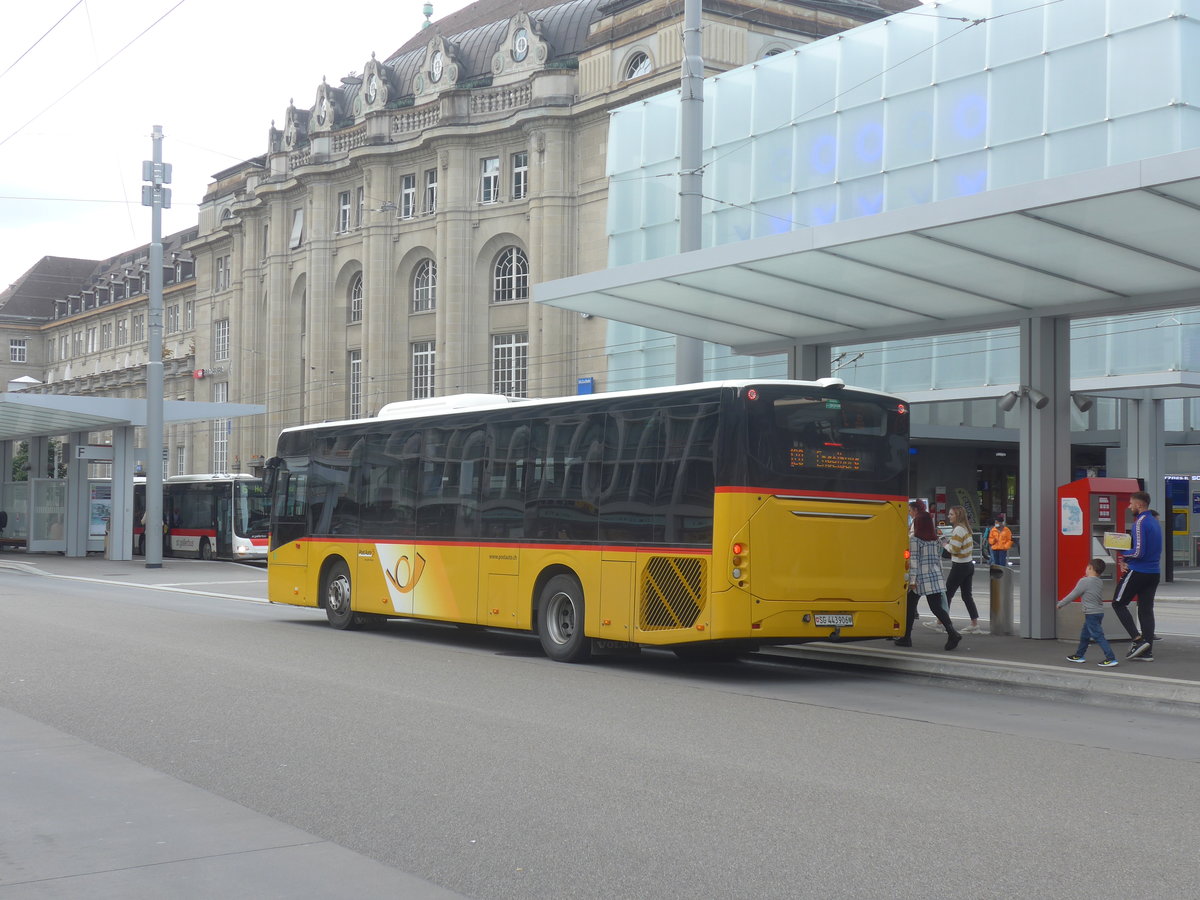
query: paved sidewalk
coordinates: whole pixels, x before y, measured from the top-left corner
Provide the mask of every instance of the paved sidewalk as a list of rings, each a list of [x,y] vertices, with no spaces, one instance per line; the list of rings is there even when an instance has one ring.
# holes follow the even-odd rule
[[[919,624],[914,628],[912,648],[900,648],[885,640],[838,644],[812,643],[767,651],[824,665],[874,669],[955,681],[991,690],[1080,702],[1148,708],[1200,717],[1200,571],[1177,572],[1174,582],[1162,583],[1156,593],[1156,640],[1153,661],[1127,660],[1128,639],[1111,641],[1120,664],[1114,668],[1099,668],[1102,653],[1092,645],[1085,664],[1072,663],[1065,658],[1077,648],[1078,632],[1059,635],[1057,640],[1033,640],[1014,635],[964,634],[962,643],[953,651],[944,651],[945,634]],[[989,582],[980,569],[974,581],[974,593],[981,616],[987,617],[989,606]],[[964,610],[960,598],[952,602],[952,617],[958,629],[970,624],[959,616]],[[1110,611],[1105,616],[1106,635],[1122,632]],[[933,621],[922,599],[922,624]],[[991,623],[981,617],[980,626],[986,633]],[[1014,596],[1014,610],[1019,609],[1019,596]],[[1106,583],[1106,600],[1111,594],[1111,585]]]
[[[1167,635],[1155,643],[1154,661],[1125,660],[1128,641],[1112,644],[1120,663],[1116,668],[1099,668],[1102,653],[1093,645],[1086,664],[1074,664],[1065,658],[1075,651],[1077,636],[1069,640],[1032,640],[1014,636],[966,635],[955,651],[944,651],[945,633],[918,626],[913,635],[913,648],[898,648],[888,641],[869,641],[841,644],[813,643],[761,651],[827,666],[865,668],[940,679],[1006,693],[1095,704],[1157,709],[1161,711],[1200,717],[1200,637]]]

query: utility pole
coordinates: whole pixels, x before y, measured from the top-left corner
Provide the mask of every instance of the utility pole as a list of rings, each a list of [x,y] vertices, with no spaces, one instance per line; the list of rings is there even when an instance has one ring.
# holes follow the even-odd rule
[[[163,322],[163,273],[162,210],[170,207],[170,189],[163,186],[171,182],[171,166],[162,162],[162,126],[154,125],[152,137],[152,160],[143,162],[143,178],[142,205],[150,207],[152,212],[152,240],[150,246],[150,273],[148,323],[149,350],[146,371],[146,504],[144,529],[146,568],[161,568],[163,556],[163,502],[162,482],[164,439],[164,375],[162,358]]]
[[[703,130],[703,90],[704,78],[701,22],[702,0],[684,0],[683,58],[681,71],[680,150],[680,253],[702,249],[701,219],[703,186],[702,152]],[[703,381],[703,341],[676,334],[676,384]]]

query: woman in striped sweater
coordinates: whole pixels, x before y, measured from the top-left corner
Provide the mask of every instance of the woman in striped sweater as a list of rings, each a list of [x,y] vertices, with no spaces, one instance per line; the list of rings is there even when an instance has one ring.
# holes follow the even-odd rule
[[[951,508],[949,515],[952,530],[943,544],[950,554],[952,565],[946,580],[946,606],[948,611],[955,592],[961,588],[962,597],[971,621],[970,626],[963,629],[963,633],[978,633],[978,610],[972,594],[972,584],[975,567],[973,560],[973,538],[965,508],[960,505]]]

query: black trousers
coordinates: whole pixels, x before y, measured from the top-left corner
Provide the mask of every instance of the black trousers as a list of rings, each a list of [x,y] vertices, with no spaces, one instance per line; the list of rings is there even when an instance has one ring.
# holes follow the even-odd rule
[[[948,610],[956,591],[961,588],[962,598],[970,618],[974,623],[978,618],[978,610],[973,598],[972,584],[975,567],[974,562],[954,562],[947,577],[946,586],[946,605]]]
[[[1114,595],[1112,606],[1115,614],[1131,638],[1136,638],[1140,632],[1135,628],[1132,616],[1127,607],[1135,598],[1138,603],[1138,617],[1141,639],[1153,644],[1155,631],[1154,598],[1160,579],[1159,573],[1142,573],[1127,569],[1125,574],[1118,583]]]
[[[945,628],[948,635],[956,633],[943,601],[943,596],[940,592],[926,595],[926,599],[932,613]],[[903,637],[911,640],[912,626],[917,617],[917,606],[921,595],[909,590],[907,594],[907,614],[906,629]]]

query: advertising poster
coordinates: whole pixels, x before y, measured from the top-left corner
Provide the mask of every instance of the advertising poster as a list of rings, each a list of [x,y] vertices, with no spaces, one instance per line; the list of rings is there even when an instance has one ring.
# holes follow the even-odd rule
[[[111,484],[91,484],[90,489],[89,516],[89,537],[103,539],[111,514]]]

